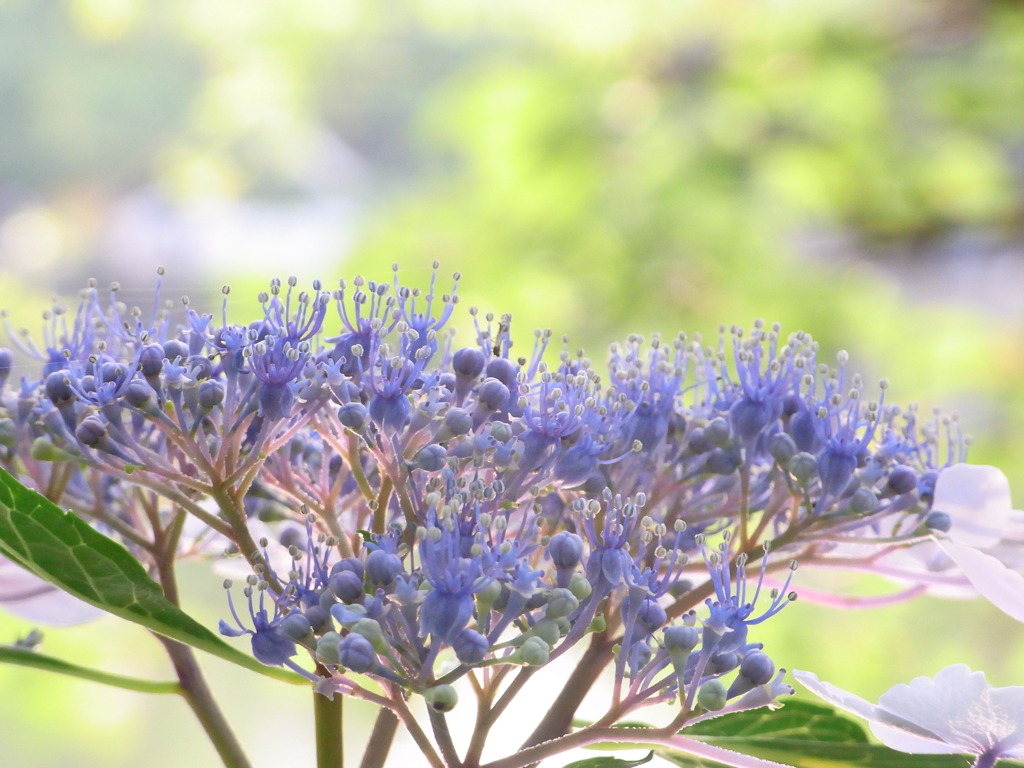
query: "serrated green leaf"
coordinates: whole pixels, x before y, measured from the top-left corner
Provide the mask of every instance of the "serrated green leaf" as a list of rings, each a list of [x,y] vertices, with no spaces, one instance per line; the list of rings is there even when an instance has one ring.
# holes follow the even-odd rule
[[[794,699],[788,699],[782,708],[774,710],[764,708],[731,714],[706,720],[684,729],[680,734],[711,743],[712,739],[725,738],[756,739],[766,738],[846,743],[868,743],[869,739],[862,725],[858,722],[837,714],[830,707]]]
[[[43,670],[139,692],[165,694],[181,694],[181,688],[177,682],[152,681],[109,673],[73,664],[29,649],[7,646],[0,646],[0,662]]]
[[[23,486],[7,472],[0,468],[0,553],[41,578],[74,596],[103,610],[143,626],[160,634],[262,674],[295,683],[306,683],[301,677],[281,668],[266,666],[227,644],[222,639],[165,598],[159,585],[150,578],[141,564],[121,545],[96,531],[69,511],[65,512],[41,495]]]
[[[766,740],[755,747],[739,740],[727,742],[723,740],[715,740],[714,744],[737,752],[799,768],[963,768],[970,763],[970,758],[958,755],[927,755],[903,753],[878,744],[856,744],[817,742],[802,740]],[[660,757],[682,768],[729,768],[722,763],[681,753],[658,749],[657,753]],[[1000,767],[1011,768],[1011,763],[1000,763]]]
[[[588,758],[573,762],[563,767],[566,768],[629,768],[647,763],[653,759],[654,751],[652,750],[648,755],[637,760],[629,760],[607,756],[603,756]]]
[[[681,731],[681,735],[736,752],[801,768],[963,768],[966,763],[962,755],[916,755],[904,753],[868,741],[868,736],[861,724],[820,705],[798,700],[789,700],[781,709],[773,711],[761,709],[727,715],[698,723]],[[660,748],[655,751],[661,757],[683,768],[725,768],[721,762]]]

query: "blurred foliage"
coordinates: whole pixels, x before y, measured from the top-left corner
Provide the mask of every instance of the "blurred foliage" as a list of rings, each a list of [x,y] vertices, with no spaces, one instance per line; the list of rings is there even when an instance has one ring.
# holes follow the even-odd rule
[[[177,237],[197,207],[258,202],[277,211],[343,194],[358,208],[352,247],[325,271],[296,252],[282,252],[279,272],[328,280],[360,271],[386,281],[393,260],[425,284],[431,260],[464,273],[462,300],[490,312],[514,311],[522,346],[534,326],[549,326],[600,358],[602,345],[631,331],[700,331],[714,344],[718,322],[747,324],[757,315],[811,331],[829,354],[846,346],[859,370],[893,379],[892,399],[958,404],[968,430],[978,435],[972,459],[1001,465],[1024,494],[1024,308],[1017,285],[993,272],[975,304],[952,301],[959,276],[990,267],[992,254],[1007,253],[1024,276],[1024,4],[1018,0],[764,0],[576,0],[491,3],[474,0],[260,0],[0,0],[0,303],[22,318],[52,291],[72,292],[89,273],[110,279],[153,274],[149,257],[105,262],[109,217],[131,196],[154,200],[156,239]],[[961,659],[981,614],[932,603],[884,609],[891,627],[911,623],[928,628],[932,650],[886,640],[887,631],[859,629],[875,617],[796,606],[773,640],[828,678],[869,696],[895,681]],[[189,257],[209,220],[197,217],[166,264],[185,289],[230,282],[243,299],[272,277],[252,269],[246,244],[222,244],[217,259]],[[857,639],[863,668],[827,676],[829,647],[812,629],[828,620],[832,636]],[[1021,655],[991,647],[968,660],[997,674],[1024,670]],[[1008,296],[1017,313],[1007,322],[992,313]],[[0,684],[21,674],[0,669]]]

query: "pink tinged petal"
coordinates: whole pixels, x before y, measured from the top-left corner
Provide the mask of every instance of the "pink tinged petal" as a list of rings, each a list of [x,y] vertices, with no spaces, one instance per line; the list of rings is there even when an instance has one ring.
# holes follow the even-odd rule
[[[938,539],[940,546],[962,570],[964,574],[978,592],[998,608],[1015,619],[1024,622],[1024,576],[1008,568],[996,558],[974,548],[943,539]]]
[[[982,548],[995,545],[1009,526],[1013,511],[1009,483],[1005,475],[995,467],[978,465],[957,464],[942,471],[936,483],[932,508],[950,515],[952,522],[948,537],[961,544]]]
[[[91,621],[103,615],[102,611],[60,590],[4,558],[0,558],[0,605],[9,612],[24,619],[54,626],[70,626]]]

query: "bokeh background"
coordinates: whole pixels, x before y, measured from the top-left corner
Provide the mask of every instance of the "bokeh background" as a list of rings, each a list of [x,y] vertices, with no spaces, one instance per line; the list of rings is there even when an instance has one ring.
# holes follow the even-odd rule
[[[0,300],[15,327],[35,327],[52,294],[73,296],[89,277],[121,283],[132,298],[151,294],[157,265],[167,266],[166,292],[214,309],[226,282],[240,305],[276,275],[332,281],[359,273],[387,280],[398,261],[405,280],[426,285],[433,259],[462,274],[463,305],[512,314],[523,345],[535,327],[550,327],[600,359],[604,345],[632,331],[716,335],[719,323],[749,324],[757,316],[811,332],[830,354],[845,348],[868,380],[889,377],[891,399],[955,411],[974,438],[972,461],[1000,465],[1024,499],[1024,43],[1024,3],[1016,0],[519,0],[515,3],[474,0],[166,0],[0,0]],[[986,606],[928,599],[871,612],[825,609],[798,601],[759,634],[780,664],[810,669],[867,697],[958,660],[986,670],[997,685],[1024,684],[1024,628]],[[181,703],[0,667],[0,764],[15,766],[213,766],[217,758]],[[209,669],[259,766],[310,765],[308,693],[257,681],[211,661]],[[146,633],[111,620],[48,634],[47,651],[71,660],[160,677],[169,671]],[[223,610],[220,580],[199,563],[188,570],[190,608],[213,625]],[[0,617],[0,641],[7,643],[30,628],[24,621]],[[351,722],[353,754],[362,724]],[[887,588],[861,579],[867,592]]]

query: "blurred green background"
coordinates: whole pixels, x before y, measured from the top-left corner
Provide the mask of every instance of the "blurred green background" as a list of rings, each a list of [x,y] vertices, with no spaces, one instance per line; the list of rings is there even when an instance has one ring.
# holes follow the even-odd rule
[[[332,281],[359,273],[387,280],[396,260],[406,281],[425,284],[434,258],[446,274],[459,269],[464,306],[513,314],[522,346],[535,326],[550,327],[600,359],[604,345],[631,332],[703,332],[760,317],[810,331],[830,354],[844,347],[868,380],[887,376],[892,400],[957,411],[974,440],[972,461],[1002,466],[1020,499],[1024,488],[1024,206],[1024,2],[1005,0],[662,0],[397,1],[341,0],[0,0],[0,301],[18,325],[35,326],[51,294],[72,295],[88,277],[120,281],[132,297],[145,297],[159,263],[168,266],[168,296],[184,293],[213,309],[222,283],[231,283],[239,305],[276,275]],[[794,604],[761,635],[779,664],[807,668],[866,697],[959,660],[986,670],[997,685],[1024,684],[1023,629],[986,606],[928,600],[869,613]],[[215,756],[181,705],[0,667],[0,765],[150,766],[215,765]],[[308,696],[210,664],[259,766],[309,763]],[[167,668],[146,634],[111,621],[50,633],[47,650],[73,660],[160,676]],[[213,624],[222,610],[219,583],[198,564],[189,574],[194,609]],[[28,631],[26,623],[3,617],[0,642]]]

